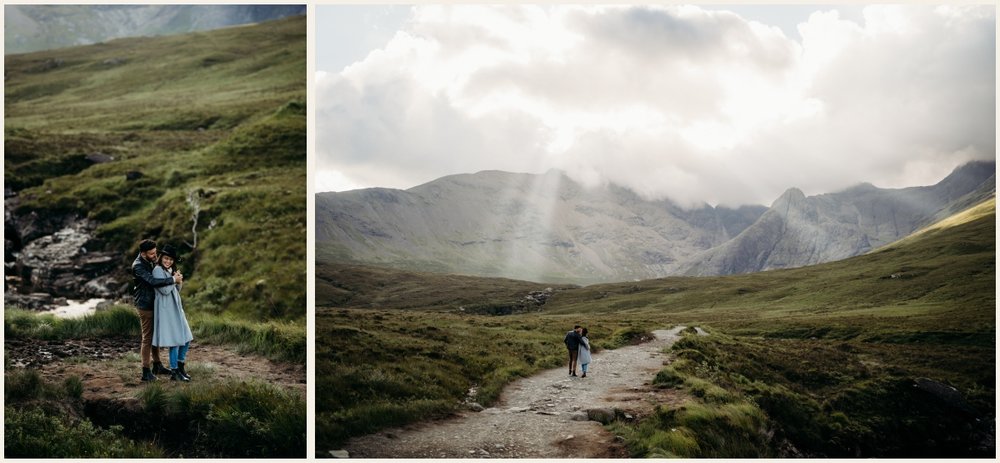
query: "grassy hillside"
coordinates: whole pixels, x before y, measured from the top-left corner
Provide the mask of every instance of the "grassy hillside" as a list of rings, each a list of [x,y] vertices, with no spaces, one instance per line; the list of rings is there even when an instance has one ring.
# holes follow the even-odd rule
[[[686,389],[694,399],[680,408],[662,408],[636,425],[617,423],[611,429],[625,438],[634,456],[734,457],[785,456],[833,457],[986,456],[995,452],[990,425],[995,419],[995,198],[894,244],[856,258],[817,266],[728,277],[680,278],[558,289],[538,313],[493,317],[440,312],[448,299],[463,301],[482,296],[494,280],[482,279],[475,285],[441,285],[442,276],[377,269],[326,273],[325,286],[350,288],[331,307],[317,309],[317,392],[317,436],[318,449],[333,448],[352,434],[443,415],[460,406],[468,386],[486,384],[493,390],[516,378],[561,363],[561,338],[567,326],[582,322],[592,327],[594,343],[605,348],[618,346],[648,330],[682,323],[701,326],[711,333],[708,337],[689,336],[673,348],[674,363],[656,377],[658,386]],[[434,382],[424,376],[443,370],[448,381]],[[499,290],[489,296],[497,304],[511,296]],[[495,358],[482,344],[502,346]],[[377,294],[407,294],[403,297],[377,298]],[[517,289],[506,281],[496,287]],[[337,390],[336,398],[322,393]]]
[[[305,321],[306,171],[306,20],[301,16],[262,24],[168,37],[120,39],[89,46],[5,56],[5,186],[19,192],[18,215],[33,213],[49,218],[75,214],[97,221],[97,249],[121,252],[122,282],[139,240],[149,238],[180,247],[185,278],[185,306],[189,311],[228,316]],[[86,156],[98,153],[114,157],[112,162],[93,164]],[[139,179],[126,180],[127,172],[141,172]]]
[[[336,264],[318,261],[316,267],[316,306],[371,307],[401,309],[409,308],[429,310],[455,311],[463,307],[473,311],[475,306],[486,306],[517,302],[531,292],[561,287],[516,280],[497,278],[483,278],[449,274],[433,274],[359,265]]]

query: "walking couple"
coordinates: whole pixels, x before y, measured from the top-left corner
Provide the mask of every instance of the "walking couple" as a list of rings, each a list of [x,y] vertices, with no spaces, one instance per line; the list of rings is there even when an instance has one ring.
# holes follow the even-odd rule
[[[193,336],[183,310],[179,293],[184,277],[176,267],[179,255],[173,246],[164,245],[162,250],[158,252],[156,242],[147,239],[140,242],[138,255],[131,266],[132,274],[134,278],[133,297],[140,319],[142,335],[140,352],[142,364],[142,374],[141,381],[153,381],[157,379],[155,374],[169,374],[172,381],[191,381],[190,377],[185,370],[186,355]],[[159,358],[159,347],[169,348],[169,369],[165,369]]]
[[[582,370],[582,377],[587,377],[588,366],[591,361],[591,348],[589,339],[587,338],[588,332],[587,328],[583,328],[579,325],[575,325],[574,329],[568,332],[565,337],[564,341],[569,352],[569,375],[573,376],[577,376],[576,371],[577,364],[579,364]]]

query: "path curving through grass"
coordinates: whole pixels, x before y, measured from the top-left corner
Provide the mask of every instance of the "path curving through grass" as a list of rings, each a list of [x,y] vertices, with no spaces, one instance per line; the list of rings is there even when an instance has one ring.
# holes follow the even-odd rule
[[[573,458],[628,457],[627,450],[599,422],[590,420],[587,415],[596,418],[603,412],[616,412],[620,419],[633,420],[650,413],[657,404],[681,402],[684,398],[678,390],[654,388],[651,381],[667,361],[665,350],[678,340],[684,327],[654,331],[655,340],[595,354],[587,378],[568,376],[565,365],[517,381],[506,388],[495,406],[479,412],[467,411],[445,420],[420,423],[351,439],[344,448],[352,458],[459,458],[482,457],[507,458]]]

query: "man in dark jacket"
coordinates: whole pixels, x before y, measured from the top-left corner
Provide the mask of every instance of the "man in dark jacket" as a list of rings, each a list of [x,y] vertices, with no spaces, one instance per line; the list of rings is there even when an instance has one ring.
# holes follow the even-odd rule
[[[131,267],[132,274],[134,278],[133,295],[134,301],[140,320],[142,334],[140,352],[142,364],[142,374],[141,381],[151,381],[156,379],[155,373],[171,374],[171,372],[163,366],[159,359],[158,353],[159,349],[152,346],[154,312],[155,288],[177,283],[181,283],[183,279],[179,272],[171,278],[154,278],[152,273],[157,257],[157,246],[155,242],[147,239],[142,241],[139,245],[139,254],[134,261]]]
[[[579,350],[579,346],[582,341],[582,336],[580,332],[582,329],[580,325],[575,325],[573,330],[568,331],[564,339],[564,343],[566,344],[569,354],[569,375],[573,376],[577,376],[576,371],[576,366]]]

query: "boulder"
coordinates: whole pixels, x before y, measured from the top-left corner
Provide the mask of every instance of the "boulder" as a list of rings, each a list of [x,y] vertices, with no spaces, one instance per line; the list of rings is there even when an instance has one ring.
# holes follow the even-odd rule
[[[478,403],[473,402],[468,404],[468,408],[471,410],[475,412],[481,412],[485,410],[485,407],[484,407]]]
[[[920,377],[914,380],[914,387],[926,392],[954,408],[973,416],[977,415],[976,410],[970,405],[966,401],[961,393],[953,387],[943,383],[927,378]]]
[[[108,298],[113,297],[116,293],[116,288],[120,285],[117,279],[110,275],[104,275],[89,281],[83,286],[82,291],[84,296],[91,297]]]
[[[589,409],[586,411],[588,419],[592,421],[597,421],[604,425],[608,424],[615,420],[616,416],[615,411],[611,409],[601,408],[595,408],[593,409]]]
[[[19,307],[30,310],[42,310],[53,304],[53,299],[52,295],[44,293],[20,294],[9,291],[6,291],[4,297],[5,306],[10,306]]]

